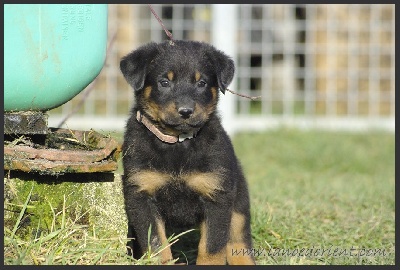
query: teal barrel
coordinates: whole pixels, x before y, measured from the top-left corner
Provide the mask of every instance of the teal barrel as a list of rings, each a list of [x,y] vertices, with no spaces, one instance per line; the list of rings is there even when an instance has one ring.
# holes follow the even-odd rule
[[[107,37],[107,5],[100,4],[8,4],[4,6],[4,111],[8,112],[17,111],[45,111],[59,106],[70,100],[90,84],[101,71],[106,57]]]

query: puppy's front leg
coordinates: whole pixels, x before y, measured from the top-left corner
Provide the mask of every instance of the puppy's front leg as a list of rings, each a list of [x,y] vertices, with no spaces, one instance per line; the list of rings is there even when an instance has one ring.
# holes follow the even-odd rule
[[[130,179],[124,179],[124,189],[125,205],[128,221],[128,237],[135,238],[131,240],[130,246],[133,250],[133,254],[134,258],[139,259],[148,249],[150,244],[152,252],[156,251],[162,246],[166,246],[168,243],[166,235],[164,222],[158,212],[156,207],[152,201],[151,196],[148,192],[143,191],[140,186],[136,185],[137,181],[131,180],[136,176],[131,176]],[[165,263],[173,259],[170,248],[164,248],[160,253],[161,263]],[[151,225],[151,230],[150,239],[148,239],[148,231]]]
[[[198,254],[196,264],[199,265],[225,265],[227,260],[227,244],[229,236],[229,231],[231,216],[231,208],[214,202],[209,202],[205,204],[206,212],[205,218],[200,225],[200,232],[201,236],[198,248]]]

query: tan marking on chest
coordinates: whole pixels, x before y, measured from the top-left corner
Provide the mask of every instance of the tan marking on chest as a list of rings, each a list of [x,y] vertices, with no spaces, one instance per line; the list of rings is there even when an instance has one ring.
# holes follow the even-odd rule
[[[223,177],[222,179],[223,174],[220,172],[210,172],[204,173],[194,172],[185,174],[175,175],[149,170],[144,170],[133,173],[130,177],[128,181],[137,186],[138,186],[137,192],[145,192],[150,195],[154,195],[156,191],[166,185],[175,181],[180,181],[184,183],[188,188],[194,191],[200,195],[209,199],[214,199],[217,192],[223,190],[222,185]]]
[[[170,179],[171,179],[170,175],[167,174],[149,170],[145,170],[134,173],[130,176],[128,181],[129,181],[133,184],[138,186],[138,192],[145,192],[151,195],[155,195],[154,194],[158,189],[167,184]]]
[[[210,199],[214,199],[214,197],[218,191],[223,191],[222,184],[222,174],[217,172],[201,173],[194,172],[194,173],[187,174],[182,176],[183,181],[185,182],[187,186],[196,192],[205,197]]]

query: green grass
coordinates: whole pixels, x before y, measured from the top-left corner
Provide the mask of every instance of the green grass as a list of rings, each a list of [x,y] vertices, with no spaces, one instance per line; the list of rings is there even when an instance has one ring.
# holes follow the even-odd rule
[[[234,138],[234,143],[248,180],[252,201],[252,222],[254,245],[257,250],[268,250],[277,252],[275,257],[266,257],[261,254],[257,259],[259,264],[394,264],[395,228],[395,143],[394,134],[375,133],[363,134],[351,134],[320,132],[303,132],[291,130],[282,130],[260,134],[240,134]],[[307,258],[299,256],[278,256],[281,249],[289,249],[292,254],[304,248],[304,252],[313,248],[330,249],[331,253],[337,248],[336,256],[328,256],[328,251],[322,256]],[[368,249],[384,249],[388,256],[360,256],[366,253]],[[337,255],[345,250],[350,252],[353,247],[353,255],[341,256]]]
[[[127,265],[131,264],[142,265],[150,265],[159,264],[159,259],[158,254],[164,249],[176,243],[182,235],[190,232],[190,230],[181,233],[177,235],[171,235],[168,239],[169,244],[162,246],[157,250],[149,251],[142,256],[139,260],[135,260],[127,256],[126,251],[126,243],[128,239],[124,235],[119,234],[112,230],[101,229],[89,226],[89,224],[82,224],[81,218],[84,214],[71,219],[66,201],[66,196],[63,196],[63,201],[60,212],[55,208],[51,207],[51,212],[53,216],[51,220],[51,226],[43,226],[43,216],[39,218],[35,226],[24,224],[24,220],[28,216],[32,215],[32,211],[36,206],[29,205],[32,199],[32,195],[35,185],[31,185],[29,193],[23,205],[18,205],[6,203],[6,209],[11,206],[16,206],[21,208],[16,218],[12,228],[4,226],[4,265],[100,265],[105,264],[110,265]],[[30,231],[30,235],[26,235],[26,231]],[[95,211],[92,209],[91,214],[93,215]]]
[[[258,264],[320,264],[324,265],[339,264],[394,264],[395,228],[395,134],[374,132],[357,134],[310,131],[282,130],[259,133],[239,133],[233,140],[236,152],[241,162],[249,184],[251,200],[253,242]],[[157,263],[156,251],[146,254],[141,260],[133,260],[125,255],[126,227],[120,183],[101,183],[44,185],[31,181],[6,181],[4,243],[4,264],[152,264]],[[174,243],[181,236],[173,236],[169,242]],[[268,251],[274,256],[266,256]]]

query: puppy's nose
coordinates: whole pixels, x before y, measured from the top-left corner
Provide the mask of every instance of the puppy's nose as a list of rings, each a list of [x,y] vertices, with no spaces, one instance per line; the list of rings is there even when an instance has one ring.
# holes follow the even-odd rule
[[[178,110],[178,112],[184,119],[185,117],[185,119],[190,117],[193,113],[193,108],[184,107],[180,107]]]

